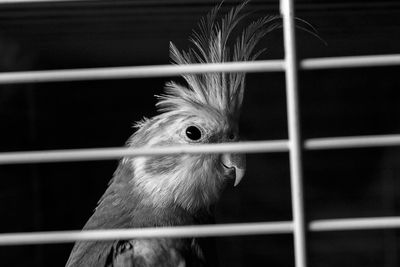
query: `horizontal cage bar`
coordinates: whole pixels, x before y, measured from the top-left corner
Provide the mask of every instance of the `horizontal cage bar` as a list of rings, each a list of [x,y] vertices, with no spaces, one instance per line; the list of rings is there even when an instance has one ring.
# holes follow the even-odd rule
[[[310,150],[335,149],[354,148],[376,147],[395,146],[400,146],[400,134],[393,134],[391,135],[374,135],[360,136],[340,137],[316,138],[305,140],[305,149]]]
[[[34,83],[37,82],[55,82],[76,81],[91,80],[114,79],[143,78],[177,76],[182,74],[193,73],[228,72],[255,72],[280,71],[284,70],[284,62],[281,60],[270,60],[266,61],[238,62],[215,63],[207,64],[169,65],[155,65],[143,66],[121,67],[94,68],[78,69],[52,70],[31,71],[13,72],[6,72],[0,73],[0,84]]]
[[[275,141],[254,141],[230,143],[205,144],[197,145],[184,145],[164,147],[138,148],[105,148],[83,149],[58,150],[40,151],[10,152],[0,153],[0,164],[36,163],[51,162],[76,161],[118,159],[122,157],[146,156],[153,155],[184,154],[227,153],[248,153],[281,152],[288,151],[288,142],[285,140],[277,140]]]
[[[389,54],[387,55],[376,55],[360,56],[338,57],[319,58],[309,59],[305,59],[301,61],[300,65],[301,69],[306,70],[330,69],[335,68],[347,68],[368,67],[387,66],[391,66],[400,65],[400,54]]]
[[[0,165],[9,164],[20,164],[35,163],[58,162],[101,160],[110,160],[125,157],[178,154],[232,153],[260,153],[287,152],[289,149],[287,140],[276,140],[272,141],[252,141],[232,143],[205,144],[197,145],[187,145],[163,147],[139,148],[104,148],[82,149],[55,150],[12,152],[4,152],[0,153]],[[337,149],[392,146],[400,146],[400,135],[372,135],[370,136],[340,137],[324,138],[316,138],[305,140],[304,144],[305,150],[316,150]]]
[[[116,79],[138,78],[161,77],[176,76],[187,73],[233,72],[270,72],[283,71],[286,63],[282,60],[259,60],[261,61],[241,62],[233,62],[206,64],[172,65],[154,65],[144,66],[122,67],[93,68],[81,69],[49,70],[33,71],[11,72],[6,72],[0,73],[0,84],[15,84],[26,83],[49,82],[61,82],[91,80]],[[347,68],[362,67],[383,66],[400,65],[400,54],[394,54],[390,55],[361,56],[345,57],[337,57],[325,58],[305,59],[300,62],[301,69],[306,70],[312,70],[332,68]]]
[[[122,239],[145,238],[156,238],[169,237],[173,238],[196,237],[221,236],[244,235],[273,234],[283,234],[292,232],[292,222],[265,222],[263,223],[250,223],[209,225],[187,226],[166,227],[152,228],[130,229],[93,230],[85,231],[62,231],[42,232],[24,233],[0,234],[0,245],[42,244],[55,243],[62,243],[73,242],[79,240],[109,240]]]
[[[393,217],[386,217],[354,218],[338,219],[322,220],[318,220],[312,221],[309,225],[310,231],[320,232],[325,231],[338,231],[361,230],[388,229],[400,228],[400,217],[397,216]]]
[[[74,242],[80,240],[108,240],[142,238],[162,238],[169,237],[173,238],[221,236],[259,235],[278,234],[286,234],[293,233],[293,223],[290,221],[282,221],[278,222],[268,222],[246,223],[226,224],[187,226],[129,229],[92,230],[84,231],[57,231],[41,232],[19,233],[4,233],[0,234],[0,246],[38,244],[63,243]],[[400,228],[400,217],[371,217],[368,218],[327,219],[311,221],[308,225],[308,230],[314,232],[337,231],[391,229]]]

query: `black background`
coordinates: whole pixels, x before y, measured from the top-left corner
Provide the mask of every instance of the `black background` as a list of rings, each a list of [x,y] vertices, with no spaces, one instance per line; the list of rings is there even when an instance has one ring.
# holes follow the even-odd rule
[[[2,71],[165,64],[169,64],[168,47],[171,40],[180,48],[188,48],[187,38],[199,19],[218,2],[212,1],[109,1],[0,5],[0,67]],[[122,146],[133,132],[132,124],[144,116],[150,117],[156,114],[154,94],[162,92],[163,84],[172,78],[163,78],[4,85],[0,86],[0,151],[12,151],[106,147]],[[117,165],[116,161],[91,162],[0,166],[0,232],[16,232],[80,229],[89,217]],[[400,95],[399,66],[300,72],[300,94],[303,134],[304,138],[400,133],[399,99]],[[310,152],[304,154],[306,209],[307,219],[390,216],[399,214],[399,168],[400,154],[398,148],[377,148]],[[400,53],[400,5],[395,1],[300,1],[296,2],[297,16],[313,24],[327,44],[298,29],[298,53],[300,58]],[[248,155],[248,172],[240,185],[225,192],[218,207],[217,221],[221,223],[263,221],[291,221],[291,208],[288,153]],[[372,231],[313,233],[309,235],[310,266],[399,266],[398,230],[377,230]],[[243,138],[250,140],[270,140],[287,138],[284,73],[249,74],[240,126]],[[218,238],[218,249],[221,266],[294,266],[292,234],[258,236]],[[73,244],[0,247],[1,266],[64,266]],[[283,58],[282,33],[276,29],[260,45],[268,48],[262,59]],[[254,1],[248,7],[255,15],[278,14],[278,1]],[[236,1],[225,1],[225,7],[229,8]]]

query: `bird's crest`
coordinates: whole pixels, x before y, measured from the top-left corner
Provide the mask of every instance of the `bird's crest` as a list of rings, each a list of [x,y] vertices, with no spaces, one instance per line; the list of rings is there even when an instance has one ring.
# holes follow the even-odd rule
[[[281,25],[278,16],[266,16],[254,21],[244,28],[239,36],[235,40],[231,40],[230,36],[233,31],[238,25],[248,14],[242,12],[248,1],[244,1],[243,3],[233,8],[225,14],[223,18],[218,21],[218,14],[221,8],[221,4],[215,7],[206,17],[201,19],[198,31],[193,31],[190,41],[193,46],[186,51],[179,51],[173,43],[170,43],[170,56],[173,62],[180,65],[210,63],[219,63],[233,61],[246,61],[256,59],[265,49],[254,52],[256,44],[268,33]],[[243,101],[245,73],[241,72],[231,73],[220,73],[188,74],[182,75],[187,84],[183,85],[173,82],[166,83],[166,94],[159,97],[158,105],[162,111],[178,110],[186,106],[199,105],[208,105],[230,116],[237,117]],[[233,49],[229,47],[229,43],[233,43]]]

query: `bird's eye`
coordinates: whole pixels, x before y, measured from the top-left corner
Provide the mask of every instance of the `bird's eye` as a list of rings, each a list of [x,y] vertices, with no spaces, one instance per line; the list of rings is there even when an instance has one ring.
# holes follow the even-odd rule
[[[189,126],[186,130],[186,136],[190,139],[194,141],[198,141],[202,136],[202,134],[199,128],[195,126]]]
[[[234,140],[235,139],[235,135],[234,132],[230,132],[228,135],[228,137],[230,140]]]

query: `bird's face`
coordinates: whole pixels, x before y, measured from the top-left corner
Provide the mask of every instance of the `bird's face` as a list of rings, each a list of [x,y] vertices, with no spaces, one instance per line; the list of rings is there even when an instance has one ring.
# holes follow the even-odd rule
[[[208,207],[217,200],[222,188],[229,180],[233,180],[236,186],[244,175],[245,167],[245,156],[240,154],[200,154],[192,155],[184,154],[182,155],[173,155],[142,157],[131,159],[135,176],[132,183],[153,199],[153,204],[160,206],[171,204],[176,204],[188,210],[195,210]],[[189,144],[193,145],[211,143],[232,142],[238,140],[238,128],[236,122],[229,116],[213,108],[197,106],[175,112],[166,112],[143,123],[131,140],[131,145],[145,147]]]
[[[213,143],[229,142],[238,140],[237,118],[240,113],[244,95],[245,81],[245,72],[217,72],[195,73],[188,72],[181,74],[183,84],[173,81],[166,83],[164,94],[158,97],[157,105],[163,113],[149,120],[145,120],[138,125],[139,129],[130,140],[131,147],[167,146],[171,145]],[[193,155],[183,154],[181,155],[151,156],[128,159],[134,171],[134,176],[131,180],[136,193],[147,194],[146,200],[151,200],[154,205],[160,206],[176,204],[188,210],[194,210],[207,207],[216,201],[223,186],[229,178],[233,178],[236,186],[244,174],[245,164],[244,156],[235,154],[203,154]],[[181,65],[255,60],[263,50],[253,52],[258,42],[268,33],[279,26],[278,17],[272,16],[264,17],[250,23],[234,40],[230,36],[241,20],[247,16],[239,14],[248,1],[244,2],[231,10],[220,20],[217,15],[221,5],[213,9],[205,18],[200,21],[198,31],[194,31],[190,39],[192,47],[185,51],[180,51],[174,44],[170,42],[170,56],[173,63]],[[227,46],[233,42],[233,46]]]

